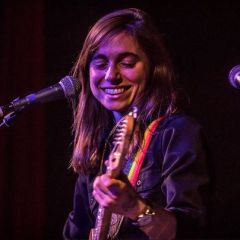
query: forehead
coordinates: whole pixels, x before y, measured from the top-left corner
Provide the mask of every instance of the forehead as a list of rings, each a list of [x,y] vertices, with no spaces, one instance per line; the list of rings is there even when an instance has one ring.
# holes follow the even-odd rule
[[[140,57],[146,57],[144,52],[143,51],[140,47],[136,39],[130,35],[126,33],[121,33],[119,34],[114,36],[109,39],[103,43],[99,45],[99,47],[95,53],[94,56],[99,55],[99,54],[102,55],[109,56],[109,57],[118,55],[124,53],[132,53],[139,56]]]

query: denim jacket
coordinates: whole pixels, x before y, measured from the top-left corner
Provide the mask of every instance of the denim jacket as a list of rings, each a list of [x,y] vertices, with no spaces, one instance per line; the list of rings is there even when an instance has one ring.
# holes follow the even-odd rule
[[[204,135],[201,126],[193,119],[183,114],[175,114],[161,122],[155,131],[150,144],[141,169],[136,186],[136,190],[140,195],[154,206],[158,207],[162,207],[174,213],[177,219],[177,237],[192,237],[198,237],[197,232],[205,221],[205,211],[204,200],[205,188],[208,182],[207,157],[207,147]],[[94,226],[95,217],[97,213],[98,206],[92,195],[94,176],[88,175],[79,175],[75,188],[73,209],[66,221],[63,233],[64,239],[88,239],[90,229]],[[125,219],[121,228],[119,235],[119,239],[149,239],[144,233],[136,227],[132,225],[130,219]]]

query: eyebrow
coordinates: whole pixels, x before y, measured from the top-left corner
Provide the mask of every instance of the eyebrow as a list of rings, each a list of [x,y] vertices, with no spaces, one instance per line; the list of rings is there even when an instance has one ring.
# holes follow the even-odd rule
[[[132,52],[122,52],[124,53],[120,53],[117,57],[118,59],[122,59],[126,57],[133,57],[137,59],[139,59],[139,56],[136,54]],[[104,54],[101,53],[94,55],[91,60],[92,61],[96,59],[107,59],[107,56]]]

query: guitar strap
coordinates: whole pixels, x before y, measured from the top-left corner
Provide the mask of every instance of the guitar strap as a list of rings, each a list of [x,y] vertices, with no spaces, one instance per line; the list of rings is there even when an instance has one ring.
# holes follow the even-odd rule
[[[150,143],[156,129],[159,124],[164,118],[164,116],[157,119],[150,123],[145,132],[142,144],[137,153],[130,167],[130,169],[127,175],[128,179],[132,186],[136,185],[141,168]],[[119,231],[124,218],[122,215],[113,213],[111,218],[111,222],[109,232],[109,238],[111,239],[115,239]]]

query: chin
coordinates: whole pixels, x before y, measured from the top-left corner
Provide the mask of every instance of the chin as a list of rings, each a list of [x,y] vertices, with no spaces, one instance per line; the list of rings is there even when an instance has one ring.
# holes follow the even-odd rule
[[[124,114],[124,113],[128,112],[129,108],[129,106],[121,106],[117,105],[119,106],[103,106],[106,108],[110,111],[117,112]]]

